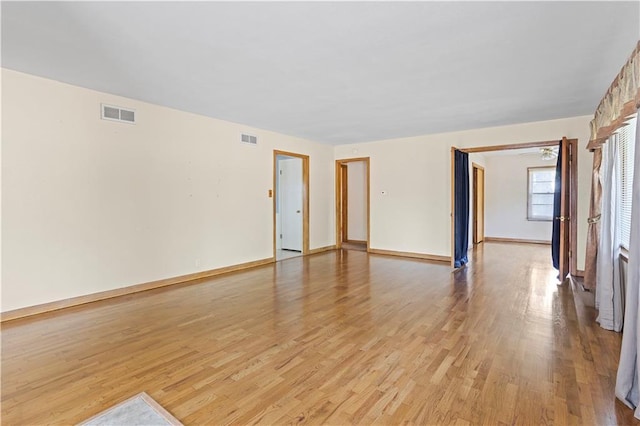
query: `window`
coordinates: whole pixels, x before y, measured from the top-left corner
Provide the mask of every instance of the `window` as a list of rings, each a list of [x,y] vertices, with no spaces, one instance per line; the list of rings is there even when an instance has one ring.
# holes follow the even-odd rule
[[[619,172],[620,180],[619,186],[620,200],[617,222],[620,233],[620,241],[622,246],[629,249],[631,218],[632,189],[634,168],[634,149],[637,117],[633,117],[627,125],[618,130],[617,135],[618,151],[618,155],[616,167]]]
[[[533,168],[528,168],[528,206],[527,219],[531,221],[551,221],[553,218],[554,192],[555,186],[555,167],[537,167]]]

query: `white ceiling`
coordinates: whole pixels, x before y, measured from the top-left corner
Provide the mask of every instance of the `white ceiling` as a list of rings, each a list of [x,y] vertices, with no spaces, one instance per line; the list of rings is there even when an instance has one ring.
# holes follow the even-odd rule
[[[4,67],[110,93],[331,144],[339,144],[459,130],[591,114],[640,37],[640,2],[288,2],[2,2],[2,63]]]

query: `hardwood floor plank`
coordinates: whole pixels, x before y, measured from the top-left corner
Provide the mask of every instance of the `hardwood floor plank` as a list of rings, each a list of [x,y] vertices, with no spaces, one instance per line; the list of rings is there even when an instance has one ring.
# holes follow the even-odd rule
[[[369,256],[366,252],[340,250],[281,262],[173,288],[163,288],[3,323],[0,333],[2,341],[1,415],[3,424],[70,424],[79,422],[143,390],[185,424],[461,424],[637,424],[631,411],[615,400],[613,393],[621,335],[597,327],[594,311],[568,282],[558,286],[546,246],[492,243],[479,246],[467,267],[452,273],[448,265],[416,259]]]

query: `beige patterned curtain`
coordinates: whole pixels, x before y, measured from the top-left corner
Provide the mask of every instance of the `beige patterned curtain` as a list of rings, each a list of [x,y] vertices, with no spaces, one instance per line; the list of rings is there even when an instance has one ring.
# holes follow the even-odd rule
[[[639,40],[631,56],[622,68],[598,106],[591,122],[591,137],[587,149],[592,150],[602,145],[609,137],[614,132],[625,123],[626,119],[637,111],[640,106],[640,40]]]
[[[591,128],[591,138],[586,148],[594,152],[590,206],[589,224],[586,250],[584,288],[594,289],[596,280],[597,249],[600,235],[601,188],[599,180],[599,176],[602,152],[600,148],[615,131],[624,125],[629,116],[633,115],[640,107],[640,40],[639,40],[629,59],[624,65],[620,72],[611,85],[595,111],[594,117],[590,124]]]
[[[600,179],[600,168],[602,160],[602,149],[599,147],[594,150],[592,173],[592,180],[591,184],[592,192],[590,201],[589,212],[587,242],[585,262],[584,288],[592,290],[596,288],[596,274],[597,254],[599,242],[601,209],[601,199],[602,195]]]

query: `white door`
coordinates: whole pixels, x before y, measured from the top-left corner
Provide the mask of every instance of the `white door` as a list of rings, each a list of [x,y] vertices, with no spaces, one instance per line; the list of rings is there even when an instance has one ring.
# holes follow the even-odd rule
[[[302,251],[303,216],[302,211],[303,190],[302,171],[302,159],[298,158],[280,160],[280,210],[282,241],[282,249],[298,251]]]

